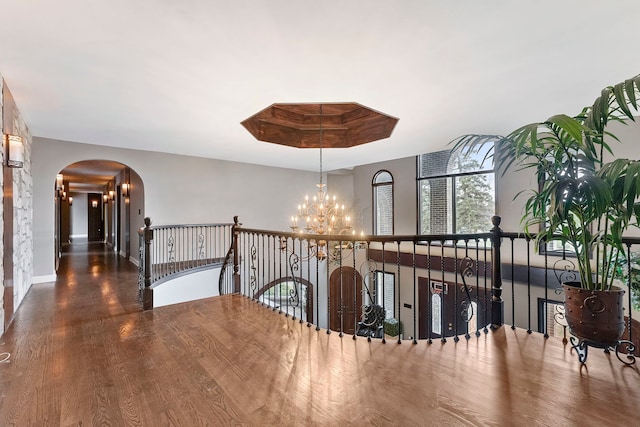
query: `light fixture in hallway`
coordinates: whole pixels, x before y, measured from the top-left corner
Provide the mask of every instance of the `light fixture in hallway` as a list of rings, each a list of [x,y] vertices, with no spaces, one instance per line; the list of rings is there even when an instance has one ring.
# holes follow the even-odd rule
[[[73,197],[71,196],[69,196],[68,200],[69,206],[72,206],[73,201]]]
[[[15,135],[5,135],[5,145],[7,152],[7,166],[11,168],[22,168],[24,161],[24,146],[22,137]]]

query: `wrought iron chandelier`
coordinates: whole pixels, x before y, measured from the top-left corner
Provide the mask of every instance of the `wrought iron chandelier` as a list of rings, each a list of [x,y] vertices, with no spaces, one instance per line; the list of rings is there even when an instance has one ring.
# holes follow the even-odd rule
[[[307,194],[303,203],[299,204],[297,210],[297,214],[291,217],[290,228],[295,232],[315,234],[319,235],[332,234],[345,234],[352,231],[351,217],[345,210],[345,205],[339,203],[336,195],[330,196],[326,185],[323,181],[323,160],[322,155],[323,145],[322,104],[320,104],[319,121],[319,152],[320,160],[319,165],[320,175],[316,193],[311,199]],[[318,257],[322,259],[322,253],[326,258],[326,241],[320,240],[318,243]]]

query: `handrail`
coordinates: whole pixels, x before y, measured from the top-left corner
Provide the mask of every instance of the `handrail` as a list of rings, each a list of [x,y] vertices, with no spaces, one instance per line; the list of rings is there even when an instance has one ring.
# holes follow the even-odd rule
[[[229,268],[225,268],[225,286],[220,282],[220,293],[238,292],[266,305],[272,305],[275,297],[266,292],[278,283],[278,292],[288,292],[291,296],[289,304],[277,307],[281,312],[312,324],[342,333],[355,333],[359,318],[368,304],[379,304],[404,325],[405,334],[414,340],[455,337],[462,334],[466,337],[506,324],[533,332],[539,329],[545,336],[562,333],[554,330],[553,316],[545,319],[542,311],[559,309],[561,297],[558,291],[561,282],[578,274],[568,253],[540,251],[536,244],[536,235],[519,232],[504,232],[500,227],[500,217],[492,217],[493,228],[486,233],[374,236],[304,234],[242,227],[237,221],[233,231],[235,250],[227,253],[226,263],[234,257],[234,283]],[[628,306],[640,296],[640,288],[626,284],[629,293]],[[314,295],[310,315],[304,308],[305,295]],[[629,247],[640,244],[640,238],[626,237],[623,243]],[[381,283],[388,275],[393,284]],[[630,326],[633,314],[629,309],[628,314]],[[566,331],[565,326],[558,323],[560,330]],[[393,286],[393,291],[389,293],[387,286]]]
[[[153,297],[152,286],[185,274],[211,268],[222,265],[227,248],[231,245],[232,229],[233,224],[227,223],[164,225],[151,226],[151,218],[145,218],[145,227],[138,230],[140,241],[139,285],[143,298],[143,305],[145,309],[153,308]]]

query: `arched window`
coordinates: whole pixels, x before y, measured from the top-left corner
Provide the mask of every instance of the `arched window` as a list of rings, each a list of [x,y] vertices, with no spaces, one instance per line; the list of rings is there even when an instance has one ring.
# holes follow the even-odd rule
[[[375,235],[392,235],[394,231],[393,208],[393,178],[390,172],[385,170],[381,170],[374,175],[372,183],[373,195],[373,230]]]

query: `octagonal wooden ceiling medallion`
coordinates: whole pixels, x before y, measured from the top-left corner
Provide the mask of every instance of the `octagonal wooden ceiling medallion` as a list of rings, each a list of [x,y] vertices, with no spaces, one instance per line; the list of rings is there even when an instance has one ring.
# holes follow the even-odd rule
[[[320,148],[320,125],[322,125],[322,148],[347,148],[390,137],[398,119],[354,102],[348,103],[279,103],[273,104],[240,123],[258,140],[283,145],[300,148]]]

